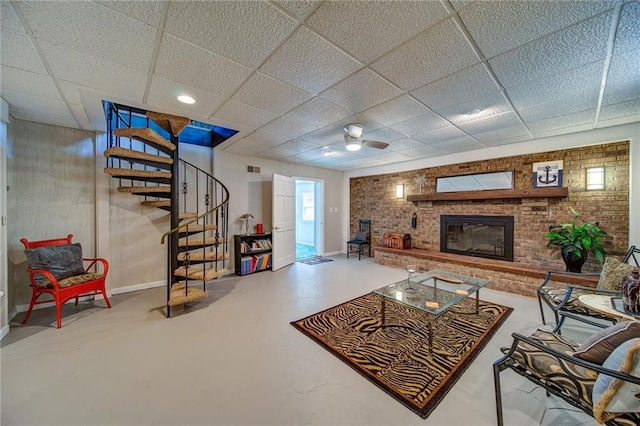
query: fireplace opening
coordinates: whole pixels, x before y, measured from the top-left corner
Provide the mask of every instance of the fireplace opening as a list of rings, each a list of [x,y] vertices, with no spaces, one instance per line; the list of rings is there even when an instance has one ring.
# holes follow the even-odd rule
[[[513,248],[514,220],[513,216],[456,215],[441,215],[440,232],[440,251],[445,252],[494,259],[513,261]]]

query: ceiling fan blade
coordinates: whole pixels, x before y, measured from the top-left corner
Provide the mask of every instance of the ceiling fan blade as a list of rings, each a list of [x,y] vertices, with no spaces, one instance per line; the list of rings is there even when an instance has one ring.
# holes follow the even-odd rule
[[[367,140],[363,140],[362,143],[365,146],[377,149],[383,149],[387,148],[390,144],[383,142],[379,141]]]

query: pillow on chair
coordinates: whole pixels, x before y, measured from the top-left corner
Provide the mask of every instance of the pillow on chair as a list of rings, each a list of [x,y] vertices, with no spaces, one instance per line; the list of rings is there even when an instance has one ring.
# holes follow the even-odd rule
[[[640,321],[626,321],[606,328],[592,335],[575,350],[574,356],[593,363],[602,364],[618,346],[629,340],[640,336]]]
[[[622,262],[614,257],[607,257],[604,262],[597,288],[600,289],[615,290],[620,291],[623,280],[630,275],[634,268],[632,265]]]
[[[593,388],[593,410],[595,418],[600,424],[618,415],[616,413],[640,412],[640,394],[638,390],[638,385],[620,380],[604,374],[599,374]],[[640,338],[635,338],[625,342],[613,351],[603,364],[603,367],[635,376],[640,376]]]
[[[85,273],[82,258],[82,250],[80,242],[69,245],[42,247],[24,250],[31,269],[43,269],[49,271],[56,279],[60,280]],[[37,274],[34,277],[37,286],[45,285],[49,282],[44,276]]]

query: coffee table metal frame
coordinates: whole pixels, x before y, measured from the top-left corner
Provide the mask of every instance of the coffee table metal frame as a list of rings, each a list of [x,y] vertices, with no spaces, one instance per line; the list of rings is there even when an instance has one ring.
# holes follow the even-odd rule
[[[433,270],[372,291],[379,296],[381,301],[381,328],[392,327],[408,328],[420,333],[424,327],[416,329],[404,325],[392,324],[386,324],[386,308],[385,304],[387,300],[404,305],[428,314],[427,321],[429,348],[430,355],[433,349],[433,322],[461,301],[475,293],[476,297],[475,310],[476,315],[479,310],[479,290],[489,284],[490,280],[476,278],[439,270]]]

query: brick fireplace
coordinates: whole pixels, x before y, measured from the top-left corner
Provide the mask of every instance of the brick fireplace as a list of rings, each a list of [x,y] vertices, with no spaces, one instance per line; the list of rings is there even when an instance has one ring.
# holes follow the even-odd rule
[[[513,261],[514,216],[460,215],[441,215],[440,220],[440,251],[468,256],[502,260]]]

